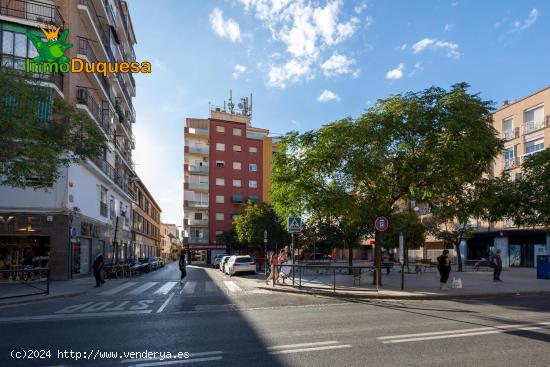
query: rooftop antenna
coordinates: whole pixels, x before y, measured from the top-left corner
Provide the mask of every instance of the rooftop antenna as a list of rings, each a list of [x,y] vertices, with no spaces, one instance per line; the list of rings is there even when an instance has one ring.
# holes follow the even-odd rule
[[[250,97],[250,101],[249,110],[251,116],[252,113],[252,106],[253,106],[252,102],[252,98],[253,94],[251,92]]]
[[[233,102],[232,97],[232,91],[230,88],[230,94],[228,106],[230,113],[232,114],[234,113],[234,109],[235,105]]]

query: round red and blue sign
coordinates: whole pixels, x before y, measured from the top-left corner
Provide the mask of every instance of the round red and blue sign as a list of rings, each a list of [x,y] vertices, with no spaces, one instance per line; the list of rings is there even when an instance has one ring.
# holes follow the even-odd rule
[[[387,230],[389,226],[389,219],[383,216],[379,216],[381,217],[377,217],[374,223],[375,229],[378,231],[382,232]]]

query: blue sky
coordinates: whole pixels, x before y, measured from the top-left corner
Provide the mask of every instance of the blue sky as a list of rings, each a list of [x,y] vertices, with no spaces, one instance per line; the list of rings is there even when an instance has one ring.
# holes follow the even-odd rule
[[[550,1],[472,1],[460,0],[438,1],[336,0],[310,1],[268,0],[168,1],[131,0],[129,6],[138,43],[136,47],[137,60],[152,62],[152,74],[137,75],[136,122],[134,127],[137,143],[135,154],[136,169],[163,210],[163,221],[180,225],[183,217],[183,128],[186,117],[207,118],[209,101],[220,106],[233,88],[234,99],[254,93],[253,125],[269,129],[276,136],[292,130],[305,131],[346,116],[356,117],[378,100],[393,94],[423,89],[432,85],[446,87],[464,80],[472,85],[472,90],[499,104],[505,99],[516,99],[549,85],[550,35]]]

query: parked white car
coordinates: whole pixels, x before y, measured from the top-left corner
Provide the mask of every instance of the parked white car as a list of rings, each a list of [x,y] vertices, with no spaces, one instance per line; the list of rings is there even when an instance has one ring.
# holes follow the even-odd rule
[[[232,256],[227,262],[225,266],[227,274],[231,276],[240,273],[250,272],[255,273],[256,269],[256,265],[253,259],[248,255],[242,256]]]
[[[225,273],[225,266],[227,263],[227,262],[231,256],[227,255],[221,258],[219,265],[219,270],[223,273]]]
[[[224,254],[218,254],[214,259],[212,264],[213,268],[218,268],[223,257],[228,255]]]

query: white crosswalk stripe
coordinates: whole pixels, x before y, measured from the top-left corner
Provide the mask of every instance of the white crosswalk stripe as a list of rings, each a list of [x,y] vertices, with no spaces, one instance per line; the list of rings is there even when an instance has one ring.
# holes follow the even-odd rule
[[[207,281],[206,283],[205,281],[205,293],[220,293],[220,289],[219,288],[215,283],[211,281]]]
[[[148,282],[134,289],[127,293],[127,295],[138,295],[143,293],[150,288],[159,283],[157,282]]]
[[[193,281],[189,281],[185,283],[181,291],[180,290],[180,294],[193,294],[195,291],[197,283]]]
[[[114,295],[120,292],[137,284],[136,282],[128,282],[120,285],[119,286],[100,293],[98,294],[101,295],[105,296],[108,295]]]
[[[237,293],[242,292],[242,288],[239,287],[235,282],[231,281],[224,281],[224,283],[228,290],[232,293]]]
[[[163,286],[153,293],[156,295],[165,295],[169,293],[176,284],[178,284],[178,282],[166,282]]]

